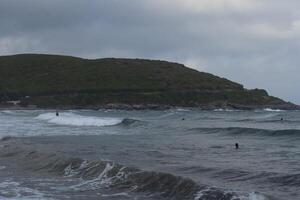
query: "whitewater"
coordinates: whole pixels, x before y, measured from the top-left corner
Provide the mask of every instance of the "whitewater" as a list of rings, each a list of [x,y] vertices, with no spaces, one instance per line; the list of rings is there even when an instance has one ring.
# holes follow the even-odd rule
[[[183,108],[162,111],[88,110],[69,110],[59,111],[59,116],[55,115],[55,110],[0,110],[0,199],[23,199],[27,200],[42,199],[84,199],[125,200],[129,199],[162,200],[292,200],[300,200],[300,112],[267,109],[251,111],[222,110],[206,111],[190,108]],[[235,143],[239,144],[240,149],[235,149]]]

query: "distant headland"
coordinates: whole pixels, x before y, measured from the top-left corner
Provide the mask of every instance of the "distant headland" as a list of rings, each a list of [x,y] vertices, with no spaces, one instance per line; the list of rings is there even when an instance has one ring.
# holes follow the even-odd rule
[[[288,110],[299,109],[297,105],[269,95],[265,90],[261,89],[248,90],[238,83],[207,73],[188,68],[181,64],[163,61],[138,59],[126,59],[108,58],[91,60],[68,56],[33,54],[21,54],[9,56],[0,56],[0,108],[22,108],[33,109],[37,108],[86,109],[111,108],[120,109],[165,109],[175,107],[197,107],[208,110],[217,109],[233,109],[248,110],[268,108]]]

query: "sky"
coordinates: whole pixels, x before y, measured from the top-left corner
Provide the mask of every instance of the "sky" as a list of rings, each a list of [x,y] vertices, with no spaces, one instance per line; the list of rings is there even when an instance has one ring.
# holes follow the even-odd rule
[[[155,59],[172,61],[182,63],[189,67],[214,74],[241,83],[248,89],[257,88],[264,88],[272,95],[300,104],[299,80],[300,70],[300,0],[294,0],[135,0],[0,0],[0,55],[6,55],[24,53],[42,53],[72,55],[87,58],[119,57]]]

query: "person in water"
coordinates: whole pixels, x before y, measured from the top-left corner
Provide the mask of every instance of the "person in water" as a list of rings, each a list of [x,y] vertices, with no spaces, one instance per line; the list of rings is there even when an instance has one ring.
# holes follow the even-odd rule
[[[237,143],[235,143],[235,148],[238,149],[239,149],[239,144]]]
[[[56,116],[59,116],[59,114],[57,110],[56,112]]]

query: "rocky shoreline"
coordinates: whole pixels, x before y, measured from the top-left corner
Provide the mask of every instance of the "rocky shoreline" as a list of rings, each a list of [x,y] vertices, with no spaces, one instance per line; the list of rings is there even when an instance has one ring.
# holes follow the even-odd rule
[[[240,110],[245,111],[270,109],[275,110],[300,110],[300,106],[294,104],[288,103],[277,105],[249,105],[229,104],[211,103],[211,104],[192,106],[176,106],[172,105],[150,104],[135,104],[113,103],[108,103],[110,104],[98,105],[81,106],[71,105],[69,106],[41,107],[34,105],[25,106],[15,105],[11,105],[5,104],[7,105],[0,104],[0,110],[37,110],[41,109],[50,110],[63,110],[78,109],[78,110],[82,109],[97,110],[101,109],[124,110],[160,110],[179,109],[192,108],[204,110],[219,110],[217,109],[224,110]]]

